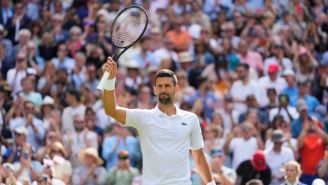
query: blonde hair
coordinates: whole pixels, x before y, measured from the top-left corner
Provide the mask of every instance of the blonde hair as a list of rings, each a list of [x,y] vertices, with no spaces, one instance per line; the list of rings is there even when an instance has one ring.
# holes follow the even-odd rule
[[[298,171],[298,177],[297,175],[298,179],[302,173],[301,166],[297,161],[293,160],[294,161],[290,161],[284,165],[283,172],[285,173],[287,166],[291,166],[289,165],[296,167],[297,173]]]

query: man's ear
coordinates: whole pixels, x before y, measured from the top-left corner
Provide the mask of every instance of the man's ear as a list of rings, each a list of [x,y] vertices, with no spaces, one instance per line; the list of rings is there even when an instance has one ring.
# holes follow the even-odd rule
[[[153,86],[153,91],[156,96],[157,96],[157,94],[155,86]]]

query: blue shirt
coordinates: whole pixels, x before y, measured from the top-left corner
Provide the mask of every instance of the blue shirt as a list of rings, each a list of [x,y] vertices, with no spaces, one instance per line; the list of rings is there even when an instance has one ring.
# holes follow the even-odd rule
[[[315,97],[308,95],[307,94],[304,98],[304,100],[308,107],[308,113],[311,114],[314,112],[316,106],[320,105],[320,103]],[[298,101],[300,100],[298,96],[297,96],[292,99],[290,99],[290,102],[291,106],[296,106]]]
[[[291,125],[291,130],[293,139],[294,138],[298,138],[298,137],[302,131],[303,120],[302,120],[300,116],[299,118],[293,121]]]
[[[133,155],[134,157],[136,147],[135,147],[137,140],[136,142],[136,138],[129,136],[126,137],[126,146],[125,144],[122,137],[116,149],[115,148],[117,142],[118,137],[114,136],[109,136],[111,137],[108,137],[104,140],[103,145],[102,157],[106,160],[106,169],[108,170],[115,166],[117,164],[118,160],[118,153],[122,150],[128,150],[130,155],[130,160],[133,160]]]
[[[213,111],[214,113],[215,108],[219,106],[219,101],[216,97],[213,92],[211,92],[207,91],[205,97],[201,97],[200,92],[198,91],[193,95],[191,96],[188,102],[190,105],[194,104],[194,103],[197,99],[201,99],[202,103],[204,107],[205,118],[210,119],[212,118]]]
[[[289,100],[296,99],[297,99],[298,95],[298,90],[297,86],[293,87],[287,87],[280,93],[282,94],[286,94],[289,98]],[[293,106],[291,102],[290,100],[290,105]]]

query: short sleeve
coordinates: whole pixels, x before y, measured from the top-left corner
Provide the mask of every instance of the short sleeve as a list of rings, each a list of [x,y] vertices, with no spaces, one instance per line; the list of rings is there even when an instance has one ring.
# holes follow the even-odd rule
[[[146,110],[138,109],[126,109],[126,118],[125,125],[128,126],[136,128],[138,130],[140,129],[141,125],[142,124],[146,114]]]
[[[197,117],[195,117],[194,121],[194,125],[192,129],[190,137],[191,137],[190,140],[190,146],[191,150],[197,150],[204,147],[204,145],[202,133],[200,125],[200,123]]]

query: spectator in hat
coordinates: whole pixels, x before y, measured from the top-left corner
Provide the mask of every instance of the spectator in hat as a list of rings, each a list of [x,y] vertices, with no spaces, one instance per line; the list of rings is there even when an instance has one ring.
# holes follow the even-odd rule
[[[295,76],[295,72],[291,69],[287,69],[283,71],[283,74],[282,74],[286,81],[287,82],[287,86],[283,89],[281,93],[284,94],[286,94],[289,98],[290,99],[296,99],[298,95],[298,89]]]
[[[225,166],[224,167],[225,156],[224,151],[220,149],[213,149],[210,154],[211,158],[211,162],[210,164],[211,168],[214,178],[215,181],[225,185],[234,185],[236,181],[237,177],[235,170],[232,169]]]
[[[285,89],[287,87],[287,83],[286,83],[285,79],[279,76],[279,72],[280,68],[278,64],[273,64],[275,63],[268,65],[267,71],[268,75],[266,76],[261,77],[259,80],[260,85],[263,89],[265,93],[268,88],[275,88],[277,92],[277,94],[280,94],[284,88]]]
[[[262,181],[266,185],[270,184],[272,177],[271,169],[270,168],[267,163],[266,158],[264,151],[260,150],[257,150],[251,157],[251,159],[247,160],[246,160],[239,165],[236,171],[238,176],[237,184],[238,183],[244,185],[250,180],[253,179],[258,179]]]
[[[78,185],[82,184],[91,185],[100,185],[105,183],[106,172],[105,168],[101,166],[103,164],[103,160],[99,157],[97,149],[92,147],[88,147],[88,148],[83,149],[79,152],[78,157],[80,161],[81,161],[83,165],[76,168],[73,173],[72,180],[72,185]]]
[[[126,68],[127,72],[127,75],[124,81],[125,88],[127,88],[127,91],[133,95],[136,95],[138,91],[139,86],[142,84],[142,77],[140,73],[140,65],[137,60],[133,59],[135,58],[131,58],[124,62],[121,63],[122,67]]]
[[[269,65],[272,64],[277,64],[282,71],[288,70],[292,70],[293,66],[292,61],[291,62],[290,58],[286,57],[285,54],[283,45],[279,43],[274,43],[271,47],[271,52],[273,55],[273,56],[264,60],[264,69],[268,69]],[[264,71],[264,74],[268,75],[268,71]]]
[[[50,130],[54,130],[59,133],[60,131],[60,116],[59,112],[56,111],[55,107],[55,103],[54,99],[50,96],[45,96],[42,102],[41,106],[40,111],[45,128],[47,131]]]
[[[66,152],[64,147],[61,142],[55,141],[51,146],[48,152],[48,156],[52,163],[51,168],[52,166],[52,174],[51,176],[56,179],[62,180],[65,184],[70,184],[71,180],[72,172],[72,167],[70,161],[66,160]]]
[[[139,175],[139,171],[137,168],[131,167],[130,160],[129,152],[126,150],[121,150],[118,154],[118,161],[117,165],[110,169],[107,174],[106,177],[106,184],[111,185],[130,185],[135,177]]]
[[[265,150],[265,154],[267,162],[272,172],[272,180],[270,184],[271,185],[279,185],[283,183],[284,179],[284,175],[281,171],[281,170],[286,163],[290,161],[294,160],[294,155],[293,151],[289,148],[284,146],[283,144],[285,143],[286,139],[283,132],[280,130],[274,130],[271,136],[271,140],[273,143],[273,147]]]
[[[321,123],[314,119],[309,116],[303,124],[303,128],[301,133],[298,138],[298,149],[299,147],[301,162],[300,160],[302,170],[303,172],[301,176],[300,181],[306,184],[311,184],[314,179],[318,177],[317,167],[320,161],[324,156],[325,147],[328,142],[328,136],[322,129]]]
[[[189,74],[190,69],[194,61],[194,59],[190,52],[186,51],[184,52],[180,52],[178,56],[178,61],[181,69],[185,71]],[[190,79],[189,82],[191,82]]]
[[[16,185],[22,185],[22,183],[18,182],[17,183],[16,175],[16,171],[14,167],[11,163],[2,163],[4,164],[0,165],[0,183],[7,184],[11,184],[12,182],[16,182]]]
[[[318,178],[314,180],[311,185],[326,185],[326,184],[322,179]]]

